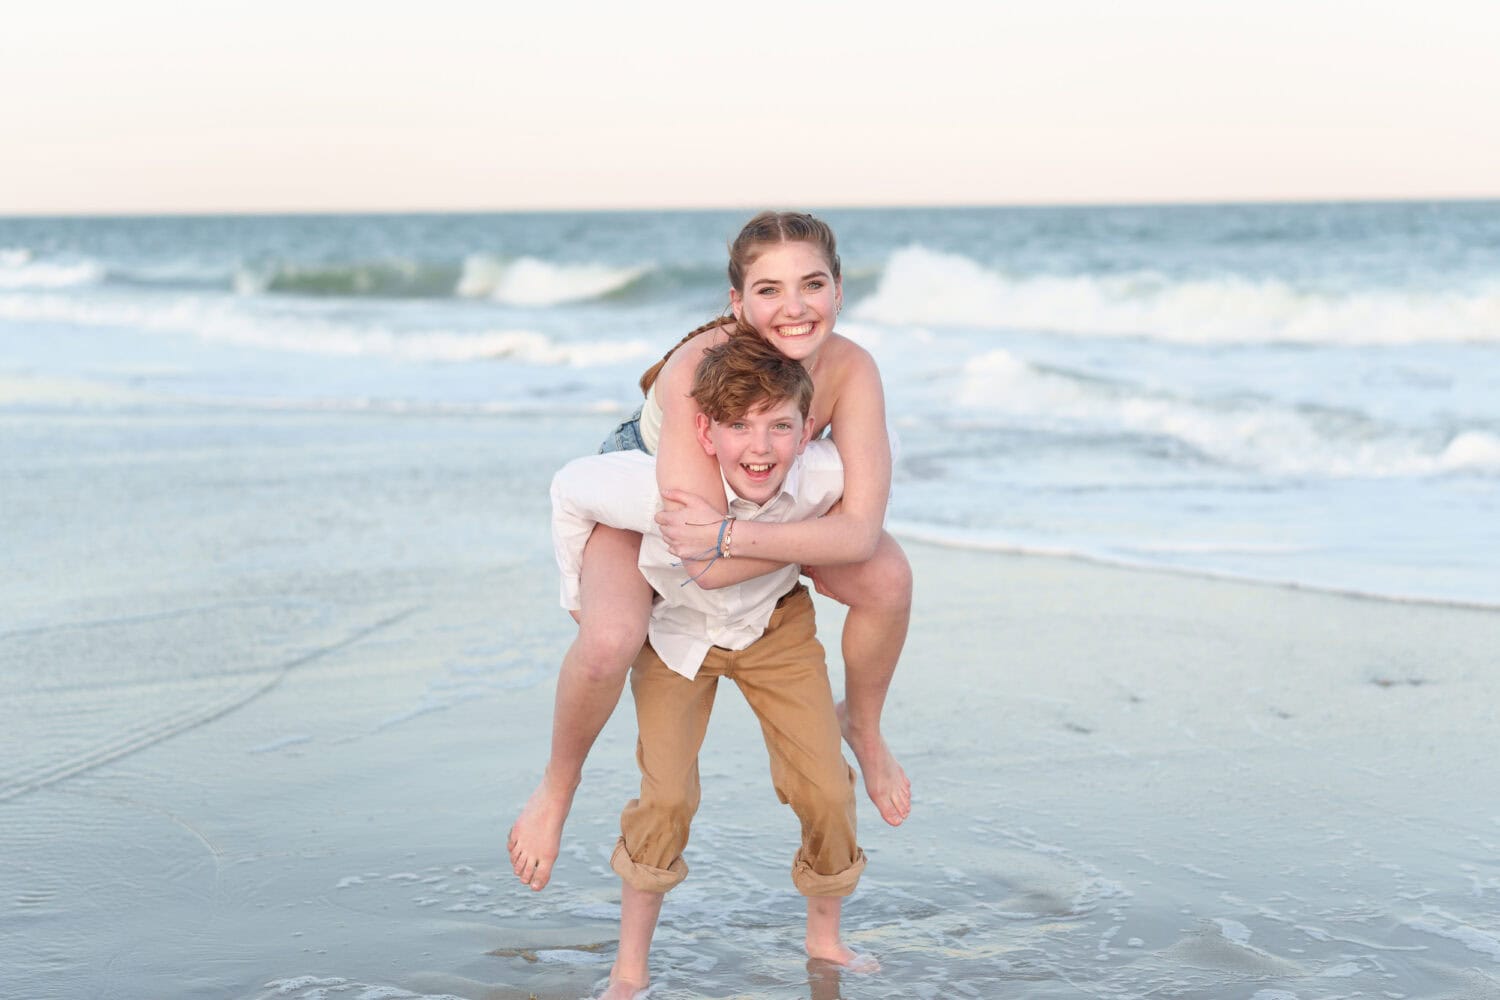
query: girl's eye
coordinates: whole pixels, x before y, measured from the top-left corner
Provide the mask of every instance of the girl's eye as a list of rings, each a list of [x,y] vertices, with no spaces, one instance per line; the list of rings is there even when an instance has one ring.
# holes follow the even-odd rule
[[[768,296],[776,293],[776,288],[769,286],[764,286],[757,290],[763,296]]]
[[[825,284],[820,280],[809,281],[807,288],[814,291],[820,290]]]

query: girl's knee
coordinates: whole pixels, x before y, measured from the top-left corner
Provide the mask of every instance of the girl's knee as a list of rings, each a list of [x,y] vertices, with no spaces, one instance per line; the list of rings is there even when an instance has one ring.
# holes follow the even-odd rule
[[[875,571],[883,591],[892,605],[910,606],[912,596],[913,580],[910,564],[900,546],[887,535],[872,562],[876,566]]]
[[[578,662],[588,678],[594,680],[615,680],[625,676],[647,638],[644,623],[616,621],[612,622],[587,622],[582,625],[576,640]]]
[[[889,536],[885,536],[871,559],[863,563],[845,567],[830,567],[841,572],[836,579],[830,575],[830,583],[840,595],[846,597],[848,607],[891,613],[909,610],[912,600],[913,582],[912,571],[903,551]]]

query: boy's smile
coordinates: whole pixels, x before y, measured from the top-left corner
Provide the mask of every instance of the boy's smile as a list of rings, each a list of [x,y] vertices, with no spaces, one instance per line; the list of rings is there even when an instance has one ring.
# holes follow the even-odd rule
[[[764,504],[777,495],[796,456],[800,454],[811,436],[812,420],[803,416],[793,399],[755,409],[738,418],[720,423],[698,414],[699,440],[706,451],[717,459],[726,482],[737,496],[757,504]]]

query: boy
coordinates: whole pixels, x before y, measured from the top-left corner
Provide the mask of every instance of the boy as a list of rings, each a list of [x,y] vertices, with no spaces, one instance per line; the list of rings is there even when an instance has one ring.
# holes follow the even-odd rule
[[[791,520],[825,514],[842,493],[842,467],[831,441],[810,442],[812,383],[804,368],[755,336],[737,336],[706,352],[695,374],[692,395],[699,405],[698,442],[719,462],[730,504],[715,550],[683,565],[672,557],[654,527],[658,499],[652,458],[638,452],[615,452],[574,460],[553,478],[554,542],[563,576],[563,606],[576,609],[582,547],[595,521],[644,532],[639,567],[656,592],[646,643],[630,672],[638,719],[642,795],[625,806],[611,865],[623,880],[620,946],[604,1000],[632,998],[647,988],[649,948],[665,894],[688,874],[681,855],[699,798],[697,761],[719,676],[734,678],[763,726],[776,791],[801,820],[802,842],[793,866],[793,884],[809,899],[805,946],[810,956],[845,965],[862,961],[842,943],[839,931],[842,898],[853,891],[866,861],[855,839],[854,773],[845,760],[823,650],[816,638],[812,602],[794,564],[748,579],[732,558],[735,519]]]

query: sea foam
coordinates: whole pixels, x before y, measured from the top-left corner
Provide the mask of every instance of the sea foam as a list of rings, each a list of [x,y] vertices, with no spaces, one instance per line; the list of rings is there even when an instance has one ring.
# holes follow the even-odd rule
[[[140,300],[104,302],[41,294],[0,298],[0,319],[54,322],[93,327],[122,327],[154,333],[187,334],[208,341],[279,352],[346,357],[381,357],[416,362],[458,362],[499,359],[539,365],[589,367],[648,357],[659,348],[642,340],[564,342],[530,330],[496,330],[469,332],[438,330],[403,332],[321,318],[253,315],[232,303],[185,296],[148,304]]]
[[[996,414],[1022,423],[1104,434],[1125,433],[1177,440],[1212,461],[1277,475],[1315,475],[1337,477],[1393,477],[1430,475],[1454,472],[1500,473],[1500,439],[1487,432],[1468,428],[1442,440],[1381,424],[1372,418],[1349,415],[1325,416],[1268,400],[1194,398],[1035,366],[1006,350],[998,349],[975,356],[967,362],[954,400],[970,412]]]
[[[466,258],[455,292],[458,296],[470,298],[485,298],[511,305],[530,306],[549,306],[598,298],[626,287],[649,269],[641,267],[614,267],[596,264],[559,264],[532,257],[521,257],[508,262],[482,253]]]
[[[1012,275],[987,267],[966,256],[911,245],[891,254],[876,291],[854,308],[856,318],[885,324],[966,326],[982,328],[1037,330],[1097,336],[1132,336],[1188,343],[1286,343],[1365,345],[1448,342],[1500,343],[1500,283],[1492,282],[1471,289],[1408,291],[1367,288],[1345,291],[1302,289],[1282,279],[1255,280],[1245,275],[1190,279],[1143,271],[1115,274]]]
[[[24,248],[0,249],[0,290],[71,288],[97,284],[105,279],[106,269],[96,261],[55,262],[38,261],[32,252]]]

